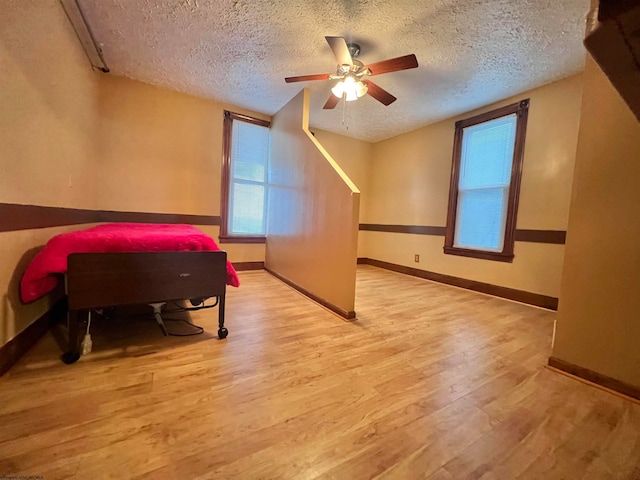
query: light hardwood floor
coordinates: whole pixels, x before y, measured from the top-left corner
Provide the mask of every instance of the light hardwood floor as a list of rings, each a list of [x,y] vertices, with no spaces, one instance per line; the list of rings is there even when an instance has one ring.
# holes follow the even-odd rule
[[[55,335],[50,334],[0,381],[0,475],[42,475],[46,480],[67,478],[170,479],[375,479],[640,479],[640,405],[546,369],[555,313],[367,266],[358,266],[357,304],[358,321],[346,322],[305,298],[265,272],[241,272],[242,288],[228,290],[227,323],[231,334],[224,342],[215,339],[216,310],[193,313],[192,320],[208,330],[201,336],[164,338],[150,316],[109,322],[95,320],[92,330],[94,352],[70,367],[59,363]],[[181,324],[170,323],[168,328],[175,331]]]

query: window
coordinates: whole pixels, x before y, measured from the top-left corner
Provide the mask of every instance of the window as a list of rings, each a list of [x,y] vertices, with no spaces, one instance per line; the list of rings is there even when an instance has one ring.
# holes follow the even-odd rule
[[[449,203],[444,253],[509,262],[513,260],[515,229],[529,100],[523,101],[456,123]]]
[[[220,242],[261,243],[265,242],[267,195],[268,195],[267,180],[270,144],[269,122],[255,118],[226,111],[224,113],[222,191],[221,214],[222,219],[220,238]]]

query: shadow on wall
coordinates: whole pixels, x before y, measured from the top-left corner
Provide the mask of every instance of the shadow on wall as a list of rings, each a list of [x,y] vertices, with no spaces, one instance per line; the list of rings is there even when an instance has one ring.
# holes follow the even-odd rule
[[[27,267],[34,257],[42,250],[44,246],[41,246],[32,248],[25,252],[15,266],[7,287],[7,291],[3,296],[1,310],[2,308],[2,321],[0,324],[0,345],[3,345],[13,338],[16,334],[21,332],[35,320],[45,313],[59,300],[64,296],[64,286],[62,281],[53,291],[42,298],[28,304],[24,304],[20,299],[19,289],[22,276]]]

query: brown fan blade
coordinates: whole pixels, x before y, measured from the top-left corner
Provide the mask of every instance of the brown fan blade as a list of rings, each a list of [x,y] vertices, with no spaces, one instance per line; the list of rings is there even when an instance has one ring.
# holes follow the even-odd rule
[[[366,66],[370,71],[372,76],[396,71],[414,68],[418,67],[417,57],[413,54],[395,58],[374,63]]]
[[[346,42],[343,37],[336,37],[326,36],[325,38],[333,52],[336,59],[339,65],[347,65],[352,66],[353,64],[351,56]]]
[[[340,98],[335,96],[336,95],[331,94],[329,98],[323,107],[323,109],[332,109],[336,107],[340,100]]]
[[[380,87],[376,84],[369,80],[365,80],[367,81],[363,81],[368,87],[367,93],[374,98],[382,103],[387,106],[394,102],[397,98],[392,95],[388,92]]]
[[[329,79],[330,75],[331,74],[317,74],[313,75],[306,75],[302,76],[286,77],[284,82],[288,83],[305,81],[316,80],[325,80]]]

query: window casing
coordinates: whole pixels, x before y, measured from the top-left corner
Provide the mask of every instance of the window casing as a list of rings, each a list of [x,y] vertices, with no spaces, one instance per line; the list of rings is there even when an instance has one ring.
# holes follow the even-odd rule
[[[528,99],[505,107],[457,122],[455,128],[454,147],[444,253],[507,262],[513,262],[515,231],[529,102]]]
[[[223,140],[222,185],[220,243],[265,243],[266,213],[268,196],[269,133],[270,122],[225,110],[224,115]]]

